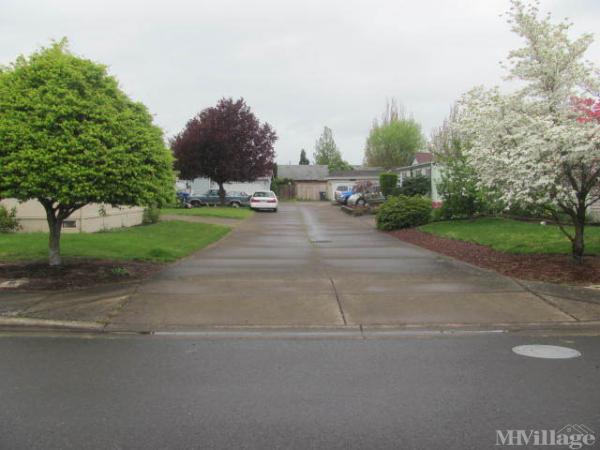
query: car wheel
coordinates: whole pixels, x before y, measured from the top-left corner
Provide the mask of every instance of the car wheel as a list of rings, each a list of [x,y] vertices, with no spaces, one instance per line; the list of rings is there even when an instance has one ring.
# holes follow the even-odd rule
[[[230,206],[234,208],[239,208],[241,206],[240,203],[236,202],[232,202],[231,201]]]
[[[365,206],[366,203],[364,199],[360,198],[362,199],[358,199],[356,203],[357,206]]]
[[[201,207],[202,205],[200,201],[196,200],[192,200],[190,203],[191,207]]]
[[[276,207],[274,210],[273,208],[273,212],[275,212],[275,214],[278,210]]]

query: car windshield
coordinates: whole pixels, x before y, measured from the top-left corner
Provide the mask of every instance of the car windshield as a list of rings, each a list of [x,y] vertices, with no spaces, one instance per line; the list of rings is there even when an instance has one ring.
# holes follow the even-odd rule
[[[270,198],[275,197],[275,194],[272,192],[259,191],[254,193],[253,196],[254,197]]]

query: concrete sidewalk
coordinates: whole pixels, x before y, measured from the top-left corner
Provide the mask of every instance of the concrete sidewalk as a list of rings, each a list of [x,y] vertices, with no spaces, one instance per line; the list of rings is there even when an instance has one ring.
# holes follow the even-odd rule
[[[225,238],[215,245],[173,264],[140,285],[109,286],[80,291],[44,293],[16,293],[0,292],[0,316],[89,322],[113,331],[191,330],[209,327],[302,327],[352,328],[421,326],[426,327],[489,327],[495,324],[514,327],[592,322],[600,320],[600,292],[578,288],[568,288],[540,283],[519,282],[502,276],[411,245],[374,230],[370,221],[342,214],[336,207],[322,203],[282,204],[278,213],[260,213],[242,222]]]

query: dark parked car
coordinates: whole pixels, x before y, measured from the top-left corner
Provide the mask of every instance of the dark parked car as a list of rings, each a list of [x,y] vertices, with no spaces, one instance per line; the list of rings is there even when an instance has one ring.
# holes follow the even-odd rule
[[[220,203],[219,191],[216,189],[212,189],[201,195],[190,195],[188,199],[188,204],[192,207],[210,206],[219,205]],[[248,206],[249,204],[250,195],[244,192],[226,192],[225,204],[233,207]]]

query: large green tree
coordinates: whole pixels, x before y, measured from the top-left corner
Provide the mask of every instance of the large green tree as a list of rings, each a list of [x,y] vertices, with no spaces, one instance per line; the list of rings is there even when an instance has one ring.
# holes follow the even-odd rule
[[[410,165],[416,152],[424,143],[420,125],[413,119],[407,116],[398,108],[396,103],[392,100],[387,106],[381,122],[375,120],[366,143],[364,161],[366,165],[374,167],[382,167],[386,169]]]
[[[332,130],[325,126],[321,135],[318,139],[315,144],[314,160],[316,165],[327,165],[330,171],[341,170],[351,170],[352,166],[348,162],[344,161],[341,153],[334,140]]]
[[[11,65],[0,72],[0,196],[16,198],[21,201],[37,199],[45,209],[49,228],[49,264],[61,265],[60,238],[63,221],[74,212],[89,203],[105,203],[121,205],[160,205],[172,198],[174,187],[171,155],[163,140],[162,131],[152,123],[152,117],[144,105],[131,100],[120,90],[116,79],[108,75],[105,66],[77,56],[68,51],[66,39],[25,57],[21,56]]]

